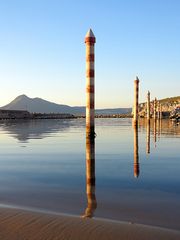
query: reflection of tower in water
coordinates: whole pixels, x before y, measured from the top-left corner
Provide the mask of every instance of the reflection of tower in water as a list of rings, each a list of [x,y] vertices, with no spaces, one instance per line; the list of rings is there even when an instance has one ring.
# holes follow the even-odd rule
[[[135,126],[134,127],[134,177],[136,177],[136,179],[139,175],[139,153],[138,138],[138,125],[137,125]]]
[[[159,119],[158,118],[157,125],[157,133],[159,139],[160,137],[160,124],[161,120]]]
[[[93,138],[87,137],[86,140],[86,184],[87,202],[87,207],[83,216],[84,217],[89,217],[89,218],[93,217],[94,212],[97,206],[96,198],[95,193],[95,139]]]
[[[155,118],[154,123],[154,140],[155,146],[156,148],[157,135],[157,123]]]
[[[161,119],[160,114],[161,116],[160,111],[160,103],[158,100],[157,105],[157,115],[158,113],[157,117],[158,115],[157,126],[157,133],[159,137],[160,135],[160,121]]]
[[[146,153],[149,154],[150,152],[150,120],[147,120],[147,130],[146,143]]]

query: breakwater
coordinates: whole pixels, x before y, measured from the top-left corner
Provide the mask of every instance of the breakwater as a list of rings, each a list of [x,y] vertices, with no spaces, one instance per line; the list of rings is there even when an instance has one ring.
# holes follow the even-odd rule
[[[0,110],[0,120],[13,119],[65,119],[76,118],[75,116],[71,114],[61,113],[31,113],[27,111],[19,110]]]

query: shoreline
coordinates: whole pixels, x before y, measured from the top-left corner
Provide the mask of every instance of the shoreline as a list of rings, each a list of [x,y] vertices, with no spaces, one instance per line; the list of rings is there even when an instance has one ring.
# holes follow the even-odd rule
[[[62,212],[57,212],[55,211],[38,208],[33,207],[21,206],[16,205],[2,204],[0,202],[0,211],[5,209],[9,211],[14,210],[21,212],[21,211],[30,213],[46,215],[57,217],[66,217],[80,219],[89,219],[106,222],[118,224],[133,224],[141,226],[156,228],[169,231],[173,231],[178,232],[180,233],[180,230],[179,230],[175,228],[169,228],[164,226],[158,225],[147,224],[142,222],[142,223],[131,221],[127,221],[110,218],[100,217],[96,216],[90,217],[84,217],[82,213],[82,215],[73,214]]]
[[[35,211],[34,209],[19,209],[15,207],[4,207],[1,204],[0,209],[1,212],[0,217],[0,239],[7,240],[12,240],[27,239],[36,239],[40,240],[51,239],[63,239],[61,240],[70,239],[76,239],[80,240],[91,239],[111,240],[112,239],[136,240],[152,239],[165,240],[167,239],[176,240],[180,239],[180,231],[169,229],[159,227],[133,223],[127,222],[122,222],[114,220],[105,219],[101,218],[84,218],[80,216],[71,215],[67,214],[58,214],[51,212],[47,212],[39,210]]]

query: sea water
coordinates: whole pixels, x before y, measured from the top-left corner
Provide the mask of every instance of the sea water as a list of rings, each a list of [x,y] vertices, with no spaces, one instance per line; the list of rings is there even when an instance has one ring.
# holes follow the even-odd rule
[[[86,167],[87,145],[85,132],[85,119],[51,120],[0,121],[0,206],[23,208],[51,212],[85,216],[87,211],[90,211],[89,217],[97,217],[138,223],[142,223],[176,229],[180,229],[180,126],[173,123],[169,120],[156,121],[152,119],[149,127],[145,119],[140,119],[138,129],[133,128],[132,119],[96,119],[96,137],[93,145],[95,162],[94,170],[95,182],[91,189],[92,195],[87,195]],[[95,200],[95,205],[91,204]]]

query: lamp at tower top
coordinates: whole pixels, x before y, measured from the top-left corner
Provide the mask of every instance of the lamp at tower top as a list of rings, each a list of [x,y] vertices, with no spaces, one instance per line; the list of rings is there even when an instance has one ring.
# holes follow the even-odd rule
[[[136,75],[136,77],[135,81],[138,81],[139,83],[139,79]]]
[[[90,29],[89,29],[85,37],[85,43],[89,43],[87,42],[91,43],[95,43],[96,41],[95,35],[94,34],[92,30]]]

